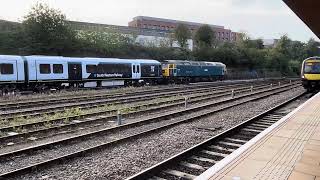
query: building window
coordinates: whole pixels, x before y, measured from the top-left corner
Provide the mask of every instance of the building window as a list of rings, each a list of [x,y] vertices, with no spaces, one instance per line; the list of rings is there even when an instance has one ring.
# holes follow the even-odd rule
[[[53,73],[58,74],[63,74],[63,65],[61,64],[53,64]]]
[[[40,73],[43,74],[50,74],[51,73],[50,64],[40,64]]]
[[[14,74],[14,71],[13,64],[0,64],[0,70],[1,74],[8,74],[6,75],[10,74]]]

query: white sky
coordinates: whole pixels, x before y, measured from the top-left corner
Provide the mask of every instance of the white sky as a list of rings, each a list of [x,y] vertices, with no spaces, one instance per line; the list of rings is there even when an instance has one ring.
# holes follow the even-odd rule
[[[33,5],[37,2],[46,2],[52,7],[60,9],[67,17],[70,21],[71,20],[120,25],[126,25],[133,17],[141,15],[180,20],[219,25],[221,25],[234,31],[245,31],[253,38],[263,38],[267,39],[278,38],[284,34],[288,34],[291,39],[305,41],[312,37],[319,40],[299,18],[280,0],[1,0],[0,11],[0,19],[17,21],[21,21]]]

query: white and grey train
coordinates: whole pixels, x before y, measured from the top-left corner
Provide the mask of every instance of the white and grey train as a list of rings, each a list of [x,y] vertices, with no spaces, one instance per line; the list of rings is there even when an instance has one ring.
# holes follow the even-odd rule
[[[41,91],[50,88],[60,88],[65,86],[82,87],[95,87],[104,86],[111,81],[119,81],[127,84],[143,82],[156,83],[161,81],[162,76],[161,63],[155,60],[135,59],[99,58],[77,58],[53,56],[22,56],[0,55],[0,90],[5,93],[17,90],[30,89],[37,91]]]

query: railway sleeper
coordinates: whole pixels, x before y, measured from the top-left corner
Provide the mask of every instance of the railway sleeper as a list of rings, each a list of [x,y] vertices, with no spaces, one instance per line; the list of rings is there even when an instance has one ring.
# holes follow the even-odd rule
[[[153,177],[148,179],[149,180],[166,180],[166,179],[156,176]]]
[[[226,152],[227,153],[231,153],[236,150],[236,149],[224,147],[217,145],[212,145],[208,146],[208,148],[213,149],[219,151]]]
[[[283,117],[284,116],[267,116],[269,117],[265,117],[262,119],[273,120],[277,120]]]
[[[253,125],[249,125],[248,127],[247,125],[247,128],[254,129],[262,131],[266,129],[267,128]]]
[[[193,159],[190,157],[189,156],[186,160],[186,162],[193,164],[196,164],[206,168],[208,168],[212,167],[215,163],[205,162],[207,161],[201,161]]]
[[[189,180],[194,179],[197,177],[194,175],[190,174],[175,170],[169,169],[165,171],[164,172],[166,173],[170,175],[171,175],[185,179],[191,179]]]
[[[239,139],[246,140],[244,141],[249,141],[251,138],[251,136],[247,136],[243,134],[237,134],[231,137],[233,137]]]
[[[262,119],[256,122],[262,122],[272,124],[278,121],[278,119],[276,120],[266,119]]]
[[[206,162],[214,164],[216,164],[218,161],[212,159],[199,156],[193,156],[189,158],[199,161]]]
[[[266,124],[258,123],[254,123],[249,126],[254,126],[263,128],[267,128],[270,127],[271,124]]]
[[[177,165],[174,169],[178,171],[193,175],[197,176],[201,174],[204,170],[202,170],[210,167],[199,166],[201,165],[185,162],[187,161],[183,161],[178,164]]]
[[[257,124],[257,125],[269,127],[273,124],[274,124],[274,122],[264,121],[260,121],[260,120],[252,124]]]
[[[242,130],[239,132],[239,135],[245,136],[250,138],[251,139],[258,134],[260,133],[250,131],[246,131]]]
[[[228,154],[226,154],[218,152],[207,150],[203,150],[200,152],[204,153],[214,156],[225,158]]]
[[[205,171],[206,169],[206,168],[202,166],[197,164],[191,163],[184,161],[183,161],[179,163],[179,165],[194,169],[202,171]]]
[[[255,129],[257,128],[253,128],[245,127],[247,128],[243,128],[242,130],[247,131],[256,132],[257,133],[261,133],[261,130]]]

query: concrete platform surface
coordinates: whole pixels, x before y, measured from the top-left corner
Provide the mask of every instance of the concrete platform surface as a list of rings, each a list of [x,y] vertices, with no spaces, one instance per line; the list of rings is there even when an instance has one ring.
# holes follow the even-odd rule
[[[196,179],[207,179],[214,180],[218,179],[229,180],[242,180],[257,179],[262,180],[266,179],[281,180],[287,179],[292,180],[320,180],[320,92],[294,111],[283,118],[276,124],[267,129],[261,134],[236,151],[201,175]]]

